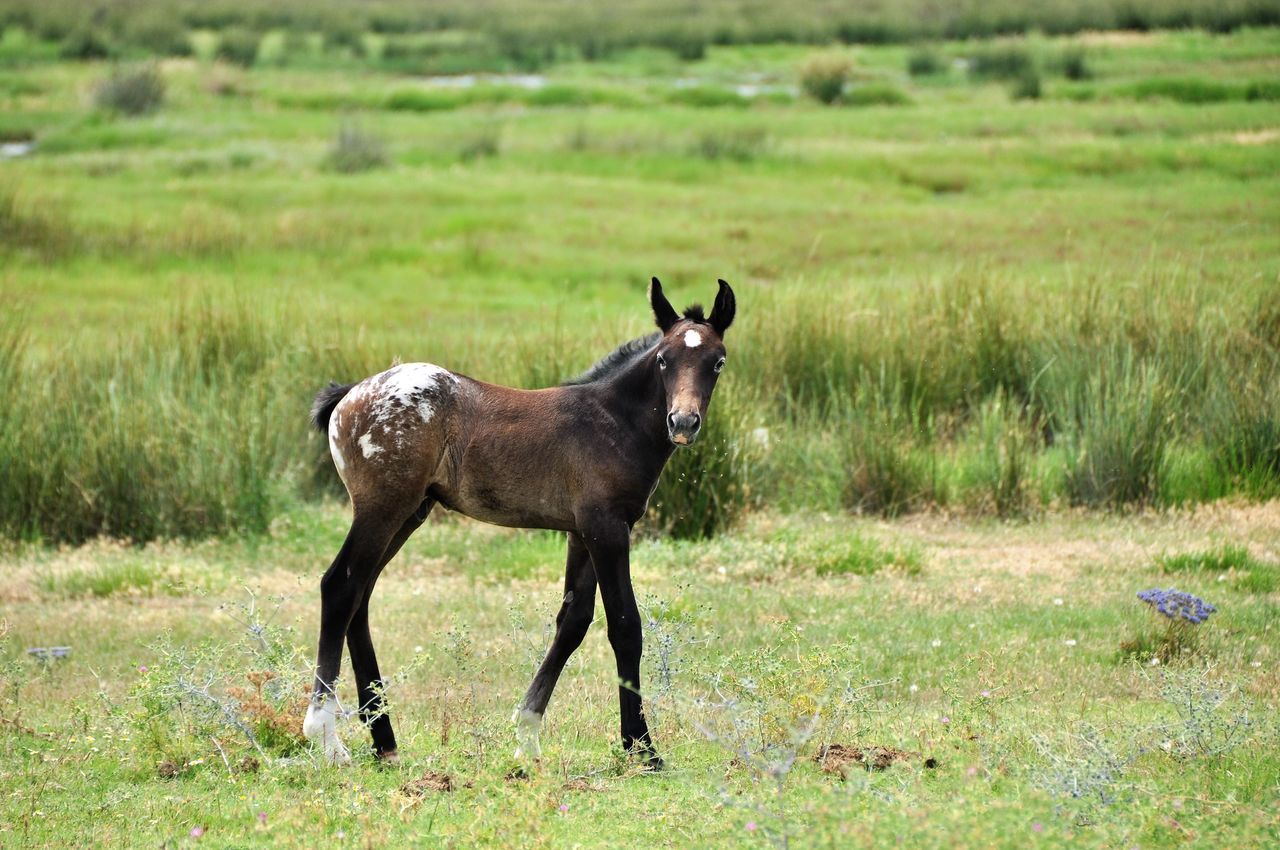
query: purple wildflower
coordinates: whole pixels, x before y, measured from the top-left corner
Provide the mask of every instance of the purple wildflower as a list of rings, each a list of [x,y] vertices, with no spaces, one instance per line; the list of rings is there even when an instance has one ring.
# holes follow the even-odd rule
[[[746,831],[754,831],[758,828],[756,822],[752,821],[748,821],[745,825]]]
[[[1216,612],[1216,607],[1202,599],[1189,593],[1172,589],[1154,588],[1137,593],[1138,598],[1152,607],[1155,611],[1172,621],[1182,620],[1197,625],[1207,620],[1210,614]]]
[[[568,804],[561,804],[559,807],[559,811],[562,813],[567,813],[569,809]]]
[[[201,826],[194,826],[189,833],[192,838],[199,838],[203,836],[205,829]]]
[[[266,826],[268,817],[266,811],[261,811],[257,813],[257,819],[260,824]]]

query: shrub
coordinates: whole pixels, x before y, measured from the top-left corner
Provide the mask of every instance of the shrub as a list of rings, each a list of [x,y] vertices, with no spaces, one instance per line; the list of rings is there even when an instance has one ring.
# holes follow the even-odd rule
[[[890,83],[884,82],[871,82],[854,86],[843,95],[843,102],[855,106],[888,105],[886,106],[909,105],[913,102],[904,91]]]
[[[219,36],[215,56],[228,62],[245,67],[250,67],[256,62],[261,38],[259,33],[244,29],[234,28],[222,31]]]
[[[82,26],[73,31],[64,39],[59,47],[60,58],[83,61],[104,59],[113,55],[113,48],[103,35],[95,28],[91,26]]]
[[[381,138],[366,132],[356,123],[344,123],[339,129],[325,159],[325,167],[330,170],[342,173],[356,173],[386,166],[389,160],[385,145]]]
[[[1079,81],[1090,79],[1092,75],[1087,63],[1086,54],[1083,48],[1070,48],[1063,52],[1059,58],[1059,65],[1063,76],[1070,80]]]
[[[163,103],[165,95],[165,84],[162,75],[154,65],[149,64],[130,69],[116,69],[94,89],[93,99],[95,106],[100,109],[132,116],[143,115],[157,110]]]
[[[1243,99],[1245,94],[1244,89],[1227,83],[1209,79],[1192,77],[1161,77],[1142,80],[1122,90],[1123,93],[1140,100],[1153,99],[1167,99],[1182,103],[1199,104],[1222,102]]]
[[[471,162],[479,159],[496,157],[500,154],[501,136],[501,127],[497,125],[480,126],[474,130],[460,143],[457,154],[460,161],[465,162]]]
[[[769,143],[769,137],[762,127],[739,127],[704,131],[692,147],[692,152],[699,157],[712,161],[726,159],[741,162],[753,160],[765,152]]]
[[[808,59],[800,69],[800,80],[803,90],[817,101],[826,104],[832,104],[840,98],[851,75],[851,63],[846,57],[834,56],[815,56]]]
[[[673,89],[667,97],[673,103],[698,108],[743,107],[750,105],[750,100],[744,97],[735,91],[723,87],[706,85],[698,85]]]
[[[465,98],[457,92],[436,90],[421,88],[396,90],[388,95],[386,101],[386,108],[393,111],[427,112],[457,109],[464,104]]]
[[[1273,80],[1261,80],[1248,83],[1245,89],[1245,99],[1249,101],[1266,101],[1271,102],[1280,101],[1280,82]]]
[[[142,14],[130,19],[125,29],[124,36],[126,43],[142,49],[155,56],[190,56],[193,50],[188,31],[177,18],[157,11],[151,14]]]
[[[1017,80],[1036,69],[1033,56],[1025,47],[1018,45],[1009,45],[983,49],[974,53],[969,56],[969,75],[976,79],[998,79]]]
[[[946,60],[937,50],[930,48],[921,48],[912,52],[908,57],[907,68],[910,75],[914,77],[940,74],[946,70]]]
[[[1029,69],[1018,78],[1011,88],[1011,97],[1016,100],[1033,99],[1040,99],[1042,92],[1041,79],[1039,73],[1033,69]]]

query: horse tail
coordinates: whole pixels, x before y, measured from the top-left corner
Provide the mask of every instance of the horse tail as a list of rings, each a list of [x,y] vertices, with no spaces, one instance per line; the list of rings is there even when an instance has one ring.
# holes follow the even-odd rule
[[[337,405],[356,384],[340,385],[332,381],[328,386],[321,390],[316,396],[311,411],[311,420],[314,426],[322,433],[327,433],[331,416]]]

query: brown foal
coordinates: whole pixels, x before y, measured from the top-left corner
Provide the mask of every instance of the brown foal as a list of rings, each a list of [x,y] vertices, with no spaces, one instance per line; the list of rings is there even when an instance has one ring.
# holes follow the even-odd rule
[[[353,520],[345,542],[321,582],[321,619],[314,694],[303,727],[307,737],[321,742],[328,760],[345,763],[350,755],[336,734],[337,702],[334,689],[345,639],[357,685],[360,713],[370,730],[376,755],[393,759],[396,746],[369,628],[369,600],[380,572],[436,505],[497,525],[565,531],[568,542],[564,595],[554,639],[516,714],[518,755],[537,759],[540,724],[559,676],[592,623],[597,587],[602,598],[619,681],[622,744],[660,767],[643,711],[640,693],[641,625],[630,575],[629,554],[631,529],[642,514],[673,449],[695,442],[726,356],[723,338],[736,313],[734,292],[723,279],[709,317],[696,305],[677,315],[654,277],[649,294],[659,333],[626,343],[580,377],[552,389],[520,390],[486,383],[425,363],[404,363],[350,386],[332,385],[318,394],[312,415],[315,426],[328,435],[331,456],[352,500]]]

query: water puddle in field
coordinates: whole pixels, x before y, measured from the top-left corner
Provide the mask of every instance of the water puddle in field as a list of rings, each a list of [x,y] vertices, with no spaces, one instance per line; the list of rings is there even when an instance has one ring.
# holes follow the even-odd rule
[[[677,89],[685,89],[705,87],[722,88],[733,91],[742,98],[751,99],[765,95],[782,94],[794,97],[800,93],[798,87],[772,81],[766,74],[750,74],[742,80],[735,82],[729,82],[692,77],[688,78],[679,78],[673,81],[672,86]]]
[[[33,152],[35,148],[34,141],[6,141],[0,144],[0,159],[14,159],[26,156]]]

